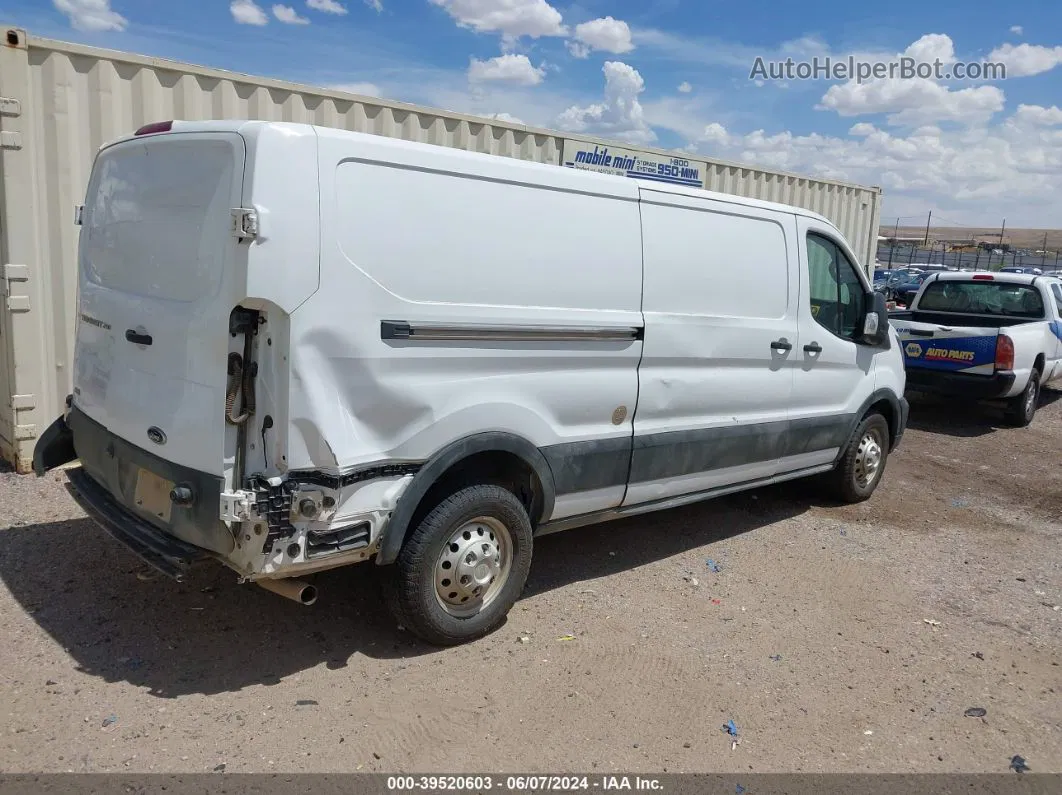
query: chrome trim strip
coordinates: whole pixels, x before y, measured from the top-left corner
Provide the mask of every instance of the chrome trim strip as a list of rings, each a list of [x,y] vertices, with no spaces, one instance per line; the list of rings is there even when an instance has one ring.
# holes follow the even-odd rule
[[[538,341],[551,342],[584,341],[634,341],[642,338],[643,327],[547,326],[517,325],[477,325],[417,323],[385,320],[381,322],[381,339],[435,342],[464,341],[494,341],[517,342]]]

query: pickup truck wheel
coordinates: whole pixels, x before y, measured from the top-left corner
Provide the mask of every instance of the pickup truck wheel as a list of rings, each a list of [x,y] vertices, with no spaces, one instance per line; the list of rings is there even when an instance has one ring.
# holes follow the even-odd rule
[[[1032,422],[1038,407],[1040,391],[1040,377],[1037,371],[1033,370],[1025,390],[1020,394],[1011,399],[1005,415],[1008,424],[1014,427],[1027,427]]]
[[[852,504],[867,500],[874,492],[884,473],[890,444],[890,434],[887,422],[881,414],[871,413],[860,422],[848,441],[838,465],[827,477],[827,482],[833,495],[844,503]]]
[[[390,608],[399,622],[419,637],[434,645],[451,646],[486,635],[501,625],[526,584],[532,553],[532,529],[528,515],[520,501],[510,491],[493,485],[477,485],[460,490],[437,505],[410,534],[384,584]]]

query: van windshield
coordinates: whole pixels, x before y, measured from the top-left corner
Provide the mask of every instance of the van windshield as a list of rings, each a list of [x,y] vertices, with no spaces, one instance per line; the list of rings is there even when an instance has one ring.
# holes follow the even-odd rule
[[[226,140],[181,140],[179,136],[164,136],[145,142],[117,146],[100,154],[91,178],[83,220],[79,259],[88,279],[106,288],[147,297],[189,302],[213,292],[219,283],[226,253],[235,167],[233,146]]]
[[[937,281],[930,284],[925,290],[918,305],[919,311],[998,315],[1035,319],[1044,317],[1044,305],[1039,291],[1029,286],[999,282],[969,281]]]

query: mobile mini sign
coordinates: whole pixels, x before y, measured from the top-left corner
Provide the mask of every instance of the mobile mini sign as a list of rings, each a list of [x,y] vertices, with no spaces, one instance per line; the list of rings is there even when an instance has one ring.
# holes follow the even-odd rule
[[[566,139],[563,150],[563,166],[612,174],[651,181],[700,188],[705,188],[706,162],[618,148],[610,145],[592,145]]]

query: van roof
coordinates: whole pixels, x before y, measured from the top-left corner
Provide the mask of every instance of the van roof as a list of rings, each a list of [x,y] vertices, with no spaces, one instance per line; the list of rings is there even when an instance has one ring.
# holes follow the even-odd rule
[[[371,141],[376,147],[386,147],[398,151],[423,153],[430,149],[434,154],[440,150],[455,159],[461,159],[478,164],[476,169],[482,171],[484,164],[507,170],[520,169],[539,172],[536,181],[557,183],[557,187],[574,187],[572,180],[594,185],[594,189],[603,193],[634,199],[632,186],[643,192],[688,196],[755,208],[789,213],[813,219],[836,229],[835,224],[820,214],[797,206],[686,186],[652,183],[617,175],[578,169],[562,168],[556,165],[470,151],[372,134],[301,123],[254,120],[217,120],[213,121],[173,121],[172,131],[234,132],[253,137],[268,128],[312,128],[321,137]],[[107,145],[128,140],[136,136],[126,136]]]
[[[821,222],[832,228],[836,228],[834,223],[822,215],[798,206],[746,197],[738,195],[678,185],[639,182],[642,191],[688,196],[708,199],[762,209],[791,213]],[[618,179],[630,179],[626,177],[614,177]]]

